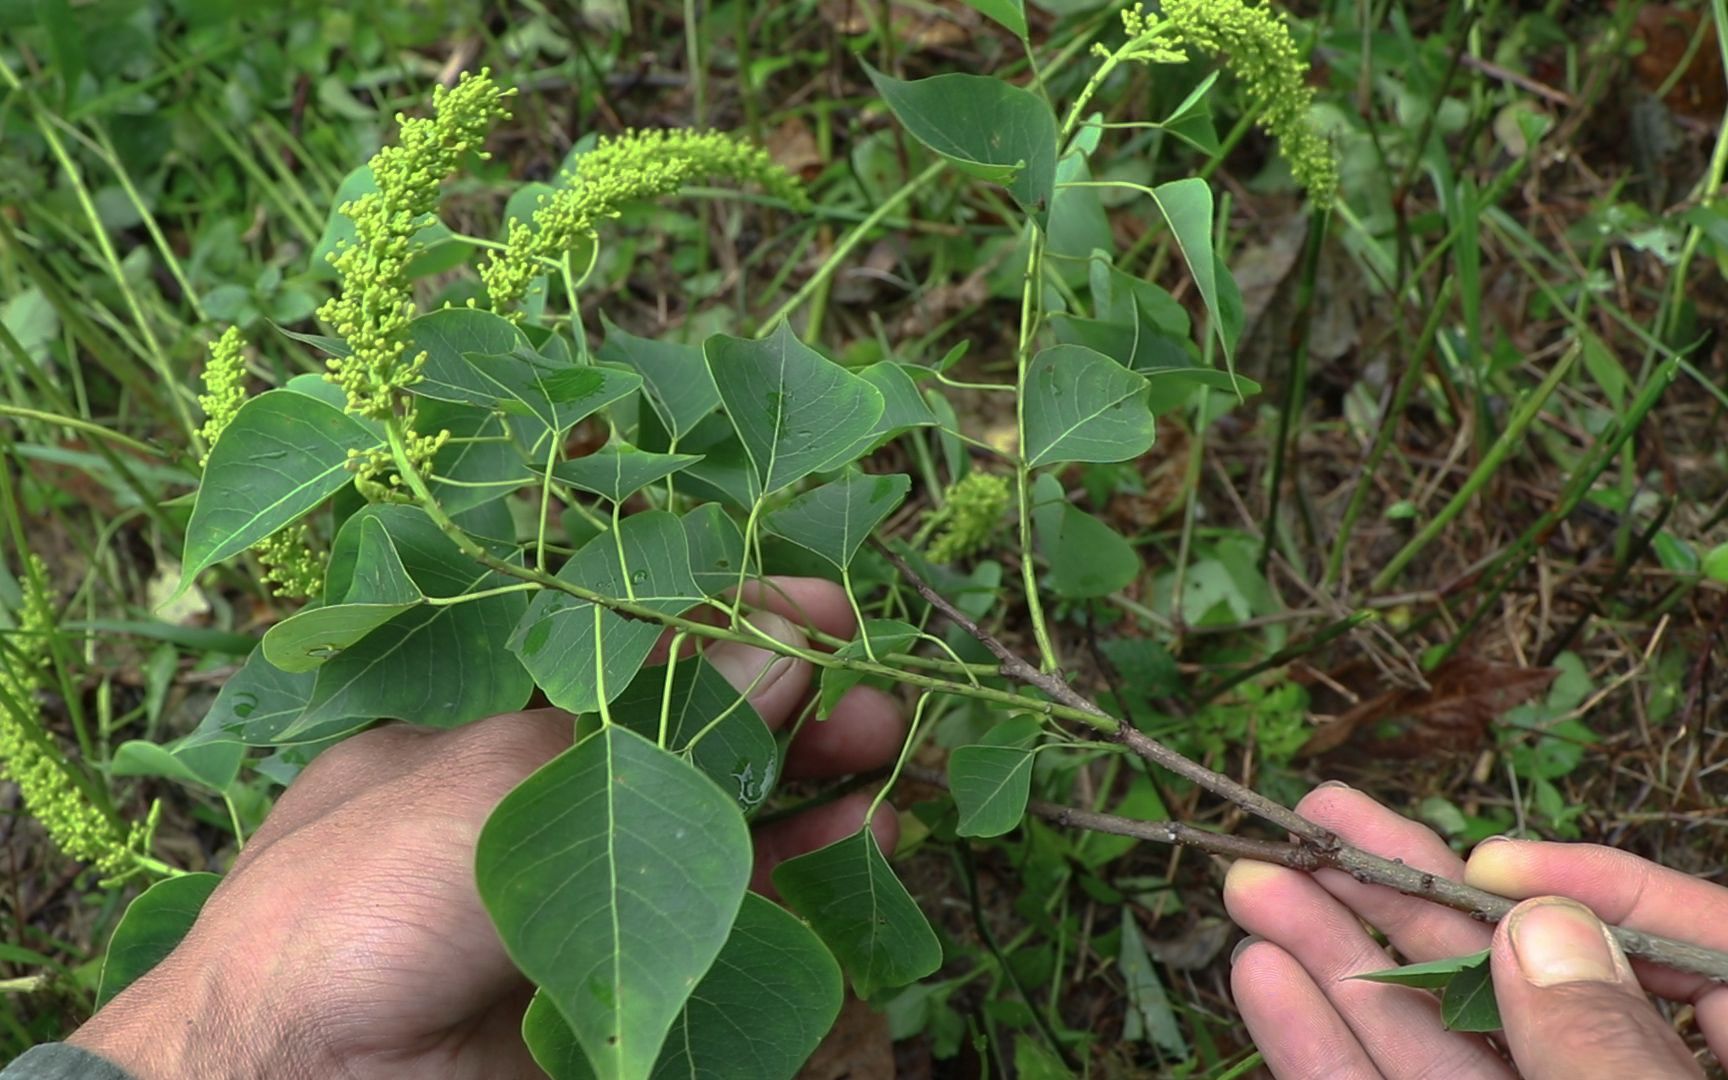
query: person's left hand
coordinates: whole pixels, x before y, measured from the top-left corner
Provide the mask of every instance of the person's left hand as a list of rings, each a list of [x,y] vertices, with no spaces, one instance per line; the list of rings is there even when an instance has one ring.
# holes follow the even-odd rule
[[[110,1003],[68,1040],[127,1069],[140,1080],[205,1077],[290,1078],[537,1078],[518,1031],[531,988],[507,957],[477,893],[473,869],[475,842],[492,808],[522,779],[571,744],[572,718],[554,709],[499,716],[450,731],[390,724],[354,737],[319,756],[287,790],[210,899],[185,941],[161,964]],[[904,719],[892,697],[861,686],[838,702],[829,720],[805,727],[788,753],[787,776],[823,777],[864,771],[892,762],[904,736]],[[781,728],[800,712],[812,687],[812,665],[738,643],[721,641],[705,656],[740,690],[755,684],[749,700],[771,728]],[[780,641],[803,646],[801,624],[849,638],[856,623],[840,588],[817,579],[777,579],[748,597],[763,608],[750,621]],[[755,889],[768,892],[767,873],[780,861],[851,835],[861,826],[871,796],[859,792],[755,831]],[[894,850],[899,825],[886,805],[870,823],[883,850]]]

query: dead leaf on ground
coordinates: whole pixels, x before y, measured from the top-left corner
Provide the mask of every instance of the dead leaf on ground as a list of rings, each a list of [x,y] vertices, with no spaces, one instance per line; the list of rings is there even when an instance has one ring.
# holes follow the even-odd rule
[[[867,1080],[895,1076],[895,1058],[888,1017],[849,994],[833,1027],[798,1075],[798,1080]]]
[[[1693,119],[1713,122],[1720,118],[1728,101],[1728,85],[1724,82],[1723,64],[1714,26],[1703,24],[1700,12],[1681,9],[1674,5],[1657,4],[1639,8],[1632,35],[1644,46],[1633,60],[1634,75],[1641,88],[1653,94],[1662,88],[1685,61],[1685,67],[1663,99],[1665,104],[1676,113]],[[1693,50],[1692,42],[1702,29],[1703,40]]]
[[[1559,672],[1557,668],[1533,668],[1502,664],[1471,657],[1454,657],[1428,675],[1429,689],[1407,688],[1393,689],[1361,702],[1316,731],[1298,753],[1298,757],[1315,757],[1353,742],[1372,757],[1417,758],[1436,752],[1470,750],[1479,745],[1498,716],[1546,691]]]
[[[794,116],[766,134],[766,146],[773,160],[788,171],[807,181],[815,178],[824,162],[816,139],[808,124],[799,116]]]

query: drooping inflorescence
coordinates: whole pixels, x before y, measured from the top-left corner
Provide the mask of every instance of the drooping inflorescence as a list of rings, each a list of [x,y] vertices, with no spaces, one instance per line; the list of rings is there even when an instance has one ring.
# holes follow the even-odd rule
[[[561,258],[585,239],[593,238],[601,222],[618,216],[622,207],[633,201],[672,193],[697,178],[720,178],[753,183],[802,209],[808,201],[797,181],[762,149],[725,133],[653,130],[629,132],[600,140],[594,149],[578,158],[578,173],[552,195],[544,196],[530,222],[512,221],[503,252],[492,252],[480,272],[494,311],[519,319],[511,309],[547,269],[542,260]]]
[[[414,254],[413,238],[436,208],[441,185],[469,151],[483,155],[482,142],[493,123],[507,114],[503,101],[512,91],[498,89],[485,71],[465,76],[454,88],[436,87],[431,118],[398,117],[398,143],[381,149],[368,163],[376,188],[339,208],[354,224],[355,238],[341,244],[330,258],[342,281],[339,291],[317,313],[346,343],[350,355],[329,359],[330,378],[346,392],[349,411],[378,420],[390,417],[399,393],[417,379],[425,355],[405,357],[409,342],[408,325],[416,311],[407,267]]]
[[[19,577],[23,600],[15,616],[15,629],[0,639],[0,776],[17,783],[26,809],[41,823],[56,845],[65,853],[111,876],[127,869],[146,829],[142,822],[130,833],[91,802],[72,766],[43,722],[40,694],[48,689],[49,637],[53,629],[52,609],[46,589],[45,566],[33,554]]]
[[[1160,63],[1186,60],[1178,44],[1228,56],[1228,66],[1245,88],[1261,127],[1278,139],[1280,151],[1296,179],[1320,206],[1332,204],[1338,181],[1338,166],[1333,149],[1308,115],[1314,91],[1307,84],[1308,67],[1299,54],[1283,16],[1269,6],[1238,0],[1161,0],[1161,15],[1148,12],[1139,4],[1122,12],[1122,21],[1129,40],[1118,53],[1124,59]]]

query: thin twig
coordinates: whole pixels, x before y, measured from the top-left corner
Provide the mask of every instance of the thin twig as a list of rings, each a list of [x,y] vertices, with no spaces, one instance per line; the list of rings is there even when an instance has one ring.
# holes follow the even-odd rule
[[[1284,843],[1214,833],[1173,821],[1145,822],[1033,800],[1028,805],[1029,812],[1056,823],[1166,844],[1181,844],[1226,857],[1255,859],[1310,872],[1325,868],[1340,870],[1361,883],[1378,885],[1462,912],[1486,924],[1500,921],[1517,902],[1358,848],[1316,823],[1159,743],[1127,724],[1116,722],[1115,737],[1145,760],[1169,770],[1296,836],[1296,842]],[[879,549],[923,598],[997,657],[1002,675],[1020,681],[1069,707],[1108,719],[1108,715],[1066,683],[1059,674],[1040,672],[929,586],[897,553],[878,543]],[[1728,983],[1728,953],[1612,925],[1610,931],[1628,955],[1711,978]],[[940,774],[909,767],[906,774],[928,783],[947,786]]]

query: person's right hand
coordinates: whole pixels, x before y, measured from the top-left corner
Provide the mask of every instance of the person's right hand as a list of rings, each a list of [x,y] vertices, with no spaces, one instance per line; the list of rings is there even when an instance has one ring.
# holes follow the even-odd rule
[[[1674,1029],[1646,998],[1646,992],[1694,1006],[1696,1023],[1718,1059],[1728,1060],[1728,985],[1625,958],[1598,920],[1719,949],[1728,949],[1728,890],[1611,848],[1499,838],[1483,842],[1464,863],[1434,833],[1342,785],[1326,785],[1309,794],[1296,809],[1358,847],[1511,898],[1525,899],[1497,929],[1485,926],[1460,913],[1325,869],[1312,875],[1263,863],[1237,862],[1226,877],[1225,901],[1232,918],[1251,934],[1233,955],[1232,985],[1236,1002],[1270,1069],[1281,1080],[1320,1080],[1529,1077],[1535,1080],[1632,1080],[1698,1077],[1703,1072]],[[1393,965],[1362,923],[1378,928],[1413,963],[1492,948],[1492,975],[1505,1029],[1498,1045],[1483,1037],[1444,1030],[1435,996],[1424,991],[1352,979]]]

